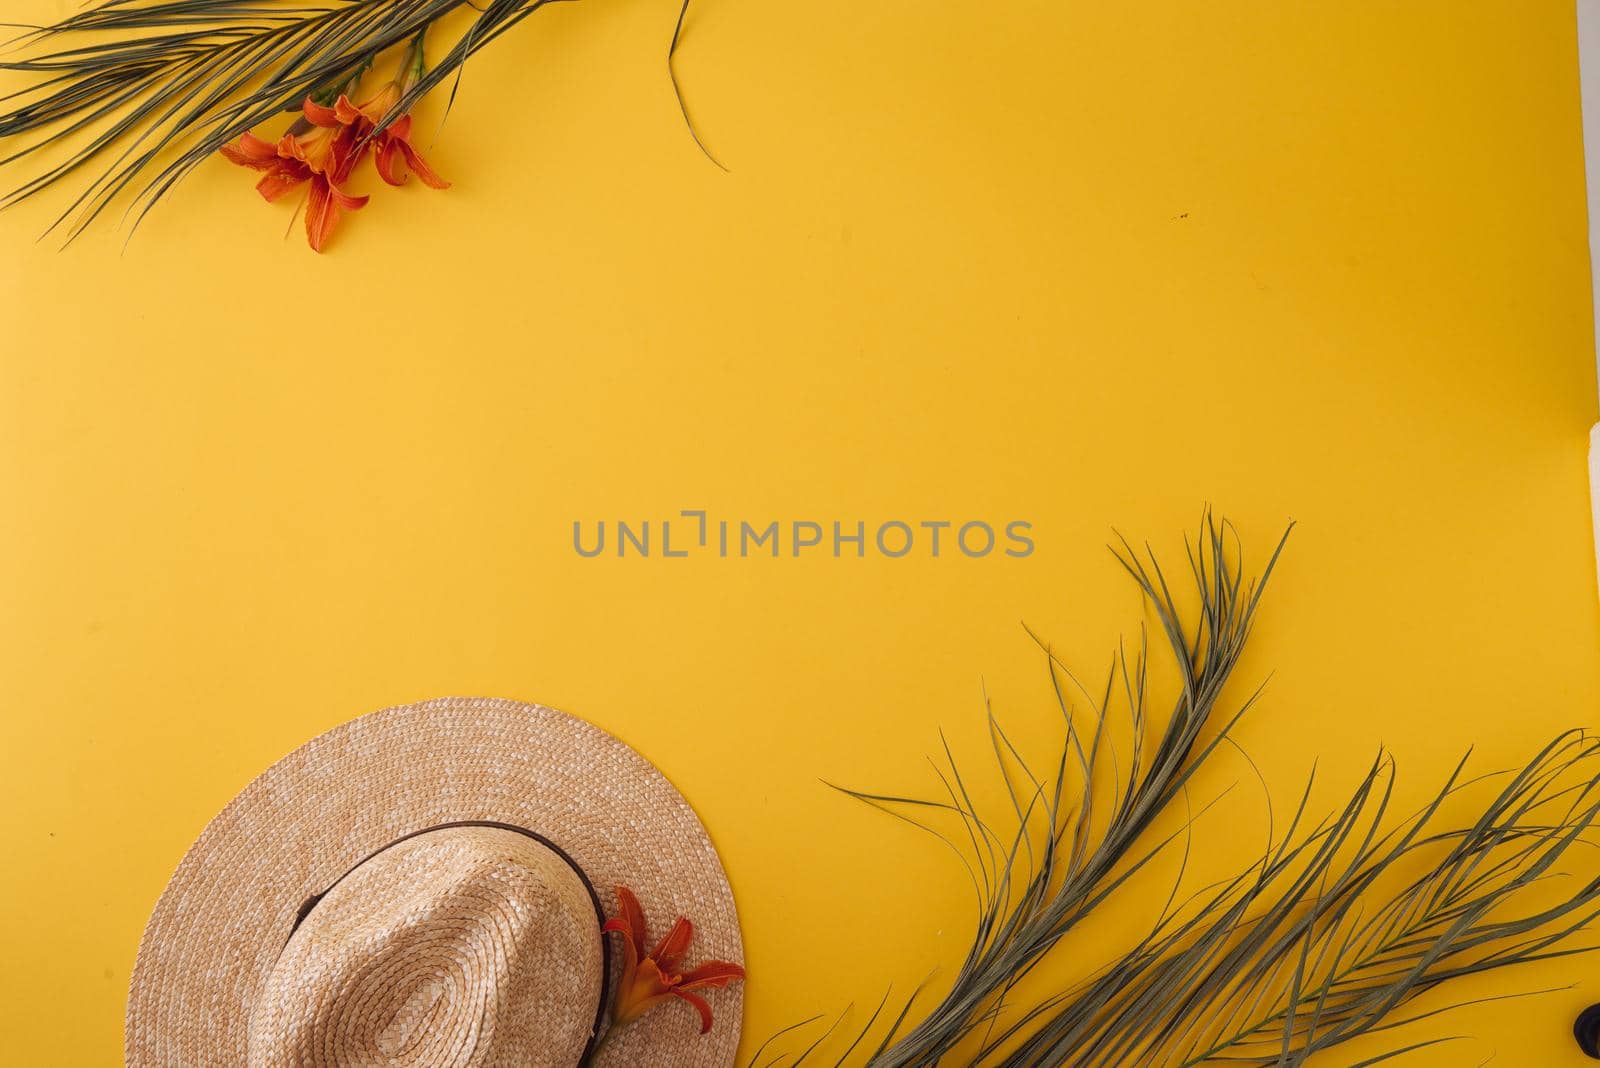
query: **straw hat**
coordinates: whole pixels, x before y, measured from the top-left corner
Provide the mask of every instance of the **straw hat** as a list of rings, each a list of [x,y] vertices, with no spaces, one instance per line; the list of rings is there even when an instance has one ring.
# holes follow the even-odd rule
[[[600,931],[602,919],[620,911],[613,887],[628,886],[640,900],[654,939],[681,915],[694,923],[693,959],[743,960],[733,896],[711,842],[687,802],[655,768],[614,737],[552,709],[503,700],[445,699],[373,713],[327,732],[284,758],[245,788],[207,827],[180,864],[149,919],[131,984],[126,1026],[126,1062],[132,1068],[296,1068],[379,1065],[573,1068],[589,1048],[625,956]],[[667,1003],[612,1034],[594,1058],[594,1065],[732,1066],[740,1034],[742,991],[735,985],[704,992],[715,1022],[704,1036],[688,1004]]]

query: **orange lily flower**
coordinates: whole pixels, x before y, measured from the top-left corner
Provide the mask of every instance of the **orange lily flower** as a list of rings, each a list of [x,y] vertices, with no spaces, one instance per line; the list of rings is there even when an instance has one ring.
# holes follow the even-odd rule
[[[628,887],[616,886],[620,915],[605,922],[603,930],[623,935],[624,955],[621,982],[613,1005],[612,1028],[624,1026],[656,1007],[676,998],[694,1007],[700,1018],[700,1034],[711,1031],[712,1017],[710,1006],[695,990],[720,988],[745,977],[745,970],[737,964],[721,961],[707,961],[692,969],[680,972],[680,965],[692,941],[693,927],[687,918],[679,917],[670,931],[652,951],[646,954],[646,925],[642,907]]]
[[[379,175],[388,185],[399,186],[408,179],[408,169],[431,188],[444,189],[451,185],[431,168],[410,142],[412,118],[409,113],[400,116],[373,136],[373,131],[398,104],[406,88],[400,81],[391,81],[366,102],[357,105],[341,94],[334,108],[339,121],[358,130],[363,141],[370,136],[374,144],[374,162]]]
[[[306,227],[309,245],[321,253],[344,211],[360,210],[368,201],[367,196],[353,196],[340,189],[366,151],[349,127],[338,122],[334,109],[322,106],[308,98],[302,106],[303,115],[275,145],[247,132],[235,144],[223,145],[222,154],[231,162],[264,173],[256,188],[266,201],[274,201],[304,183],[310,184],[306,213]]]
[[[363,208],[370,198],[348,194],[341,188],[369,150],[374,152],[376,169],[387,184],[399,186],[413,173],[432,188],[446,189],[450,184],[436,174],[410,142],[412,119],[409,113],[397,115],[384,126],[408,92],[426,73],[423,56],[423,32],[413,38],[397,76],[363,104],[353,104],[347,94],[359,80],[361,71],[352,76],[330,106],[308,97],[301,106],[302,115],[275,145],[247,132],[220,150],[232,162],[264,173],[256,188],[270,202],[303,184],[310,183],[305,223],[311,247],[320,253],[343,213]]]

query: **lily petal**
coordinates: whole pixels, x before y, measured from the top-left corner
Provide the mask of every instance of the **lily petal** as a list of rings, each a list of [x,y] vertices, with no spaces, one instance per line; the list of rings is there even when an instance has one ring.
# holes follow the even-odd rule
[[[322,105],[307,97],[302,106],[302,111],[307,121],[318,127],[330,128],[342,125],[336,108]]]
[[[329,194],[335,204],[343,210],[354,211],[361,209],[367,204],[370,198],[365,195],[350,195],[331,182],[327,182]]]
[[[640,960],[636,948],[634,936],[623,918],[618,917],[608,920],[602,929],[603,933],[613,932],[622,934],[624,955],[621,982],[624,988],[631,985]]]
[[[411,171],[415,173],[424,184],[435,189],[446,189],[450,187],[450,182],[444,179],[436,173],[432,169],[408,141],[402,139],[399,144]]]
[[[221,154],[232,163],[254,169],[263,170],[275,166],[278,156],[276,145],[256,136],[252,133],[248,132],[241,135],[237,143],[226,143],[220,149]]]
[[[348,126],[354,125],[366,117],[363,111],[356,105],[349,100],[348,96],[341,94],[335,103],[333,109],[333,115],[340,124]]]
[[[745,977],[745,972],[742,966],[729,962],[712,960],[705,962],[681,975],[679,983],[675,989],[682,991],[700,988],[720,988]]]
[[[685,917],[679,917],[674,926],[650,955],[660,966],[664,972],[674,973],[690,945],[693,935],[693,924]]]
[[[702,998],[697,995],[679,990],[674,990],[672,995],[694,1006],[700,1018],[700,1034],[704,1035],[710,1031],[713,1023],[712,1014],[709,1004]]]
[[[384,182],[392,186],[399,186],[404,184],[408,177],[405,166],[406,160],[402,147],[402,143],[391,137],[381,135],[374,159],[376,169]]]
[[[359,200],[362,205],[366,198],[350,198],[338,191],[321,175],[313,176],[306,211],[306,227],[309,245],[315,252],[322,253],[340,218],[342,202],[346,200]]]
[[[642,907],[633,892],[625,886],[617,885],[615,891],[619,905],[620,919],[625,925],[637,957],[641,959],[646,956],[645,946],[646,940],[646,922]]]
[[[395,82],[389,82],[379,89],[372,97],[358,105],[352,105],[352,109],[361,117],[374,125],[382,121],[399,102],[403,95],[400,86]]]
[[[413,172],[429,187],[437,189],[449,188],[450,183],[437,174],[409,141],[413,117],[408,114],[397,119],[377,136],[378,144],[376,162],[380,175],[387,184],[398,186],[407,181],[408,171]]]

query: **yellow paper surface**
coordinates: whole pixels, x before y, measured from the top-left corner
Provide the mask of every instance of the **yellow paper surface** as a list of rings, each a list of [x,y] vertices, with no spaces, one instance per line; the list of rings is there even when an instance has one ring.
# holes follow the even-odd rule
[[[34,238],[66,200],[56,192],[0,221],[0,826],[9,854],[0,869],[0,1059],[16,1064],[109,1065],[120,1056],[124,992],[144,919],[184,849],[214,813],[263,767],[313,735],[366,710],[443,694],[501,694],[560,706],[619,734],[659,764],[699,808],[734,880],[748,949],[747,1052],[778,1027],[950,972],[972,916],[963,874],[939,844],[829,791],[820,781],[927,794],[941,727],[966,760],[986,760],[982,693],[1030,744],[1049,745],[1056,713],[1024,621],[1091,677],[1147,616],[1104,546],[1114,525],[1180,563],[1182,536],[1208,501],[1237,520],[1257,562],[1288,518],[1300,522],[1239,679],[1273,681],[1238,736],[1281,799],[1294,797],[1315,759],[1329,805],[1385,743],[1400,762],[1402,808],[1419,801],[1470,745],[1486,770],[1522,760],[1559,729],[1596,724],[1600,651],[1584,449],[1596,411],[1573,14],[1566,2],[1111,4],[1033,0],[980,4],[702,2],[691,13],[679,68],[695,118],[729,174],[701,158],[680,121],[663,62],[675,4],[561,4],[541,12],[469,65],[447,124],[436,101],[418,118],[418,142],[455,188],[382,190],[320,259],[283,233],[293,209],[256,200],[249,175],[218,160],[188,179],[130,243],[103,229],[64,254]],[[747,520],[1031,520],[1037,549],[1028,559],[580,559],[571,549],[572,521],[655,520],[692,508]],[[1410,1063],[1579,1064],[1569,1020],[1600,993],[1594,962],[1569,961],[1469,984],[1457,997],[1574,986],[1429,1022],[1416,1035],[1471,1034]],[[1235,813],[1195,832],[1242,857],[1260,833],[1260,786],[1231,764],[1203,782],[1212,793],[1238,782]],[[1071,949],[1086,968],[1115,951],[1167,890],[1133,887]],[[47,19],[65,5],[26,0],[9,17]]]

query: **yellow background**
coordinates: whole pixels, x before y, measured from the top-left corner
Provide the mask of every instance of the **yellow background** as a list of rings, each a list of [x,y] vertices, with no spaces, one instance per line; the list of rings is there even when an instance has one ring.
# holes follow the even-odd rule
[[[1274,680],[1239,736],[1280,794],[1294,794],[1315,756],[1330,790],[1349,785],[1381,741],[1401,760],[1403,798],[1418,799],[1470,743],[1491,767],[1521,759],[1561,727],[1597,724],[1600,636],[1584,468],[1585,433],[1596,416],[1573,15],[1566,0],[915,4],[704,0],[691,15],[680,68],[692,108],[726,175],[699,156],[679,120],[663,63],[675,5],[616,0],[548,8],[476,59],[439,137],[434,107],[418,137],[455,189],[382,191],[321,259],[282,235],[291,209],[260,204],[247,174],[218,161],[195,174],[122,252],[121,234],[100,231],[64,255],[34,239],[62,197],[0,217],[0,931],[0,1058],[12,1064],[105,1065],[120,1057],[123,995],[144,918],[188,842],[250,777],[309,736],[366,710],[441,694],[502,694],[554,704],[617,732],[662,766],[704,814],[740,897],[751,972],[746,1050],[779,1026],[914,982],[958,952],[970,917],[962,875],[938,845],[818,783],[925,792],[941,726],[958,752],[982,760],[981,687],[1024,734],[1053,713],[1024,620],[1090,673],[1142,617],[1138,596],[1103,548],[1113,524],[1175,559],[1205,501],[1238,519],[1258,559],[1288,517],[1301,522],[1240,678]],[[569,548],[572,520],[657,519],[694,506],[746,519],[1030,519],[1039,548],[1029,560],[579,560]],[[1474,1039],[1412,1058],[1414,1064],[1579,1064],[1568,1022],[1600,993],[1600,963],[1574,961],[1469,987],[1464,994],[1578,984],[1535,1000],[1496,1004],[1432,1025]],[[1119,947],[1108,925],[1076,943],[1086,962]],[[1130,890],[1118,915],[1137,916],[1165,894]],[[11,17],[49,18],[68,5],[26,0]]]

